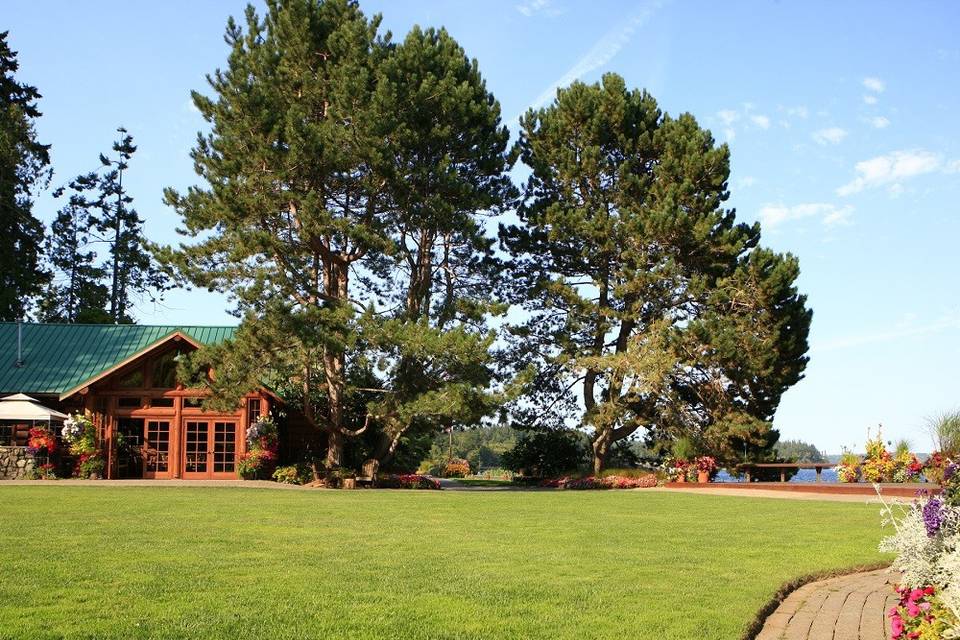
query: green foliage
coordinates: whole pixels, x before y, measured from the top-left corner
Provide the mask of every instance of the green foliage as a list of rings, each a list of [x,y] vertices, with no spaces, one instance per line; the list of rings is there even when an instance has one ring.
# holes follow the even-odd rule
[[[754,457],[768,456],[777,436],[769,427],[783,391],[800,379],[805,365],[810,314],[793,284],[800,273],[796,258],[760,248],[760,225],[737,224],[734,210],[722,208],[728,198],[729,148],[719,146],[689,113],[674,118],[662,113],[649,93],[627,89],[621,77],[609,73],[598,84],[575,83],[559,91],[553,104],[523,116],[516,152],[532,170],[519,211],[520,224],[501,228],[501,239],[513,258],[513,300],[530,311],[530,321],[513,332],[515,369],[535,371],[523,401],[513,408],[519,423],[556,425],[575,418],[593,430],[594,470],[601,468],[613,444],[643,429],[655,439],[668,440],[684,434],[724,462],[742,459],[744,447]],[[582,412],[571,397],[577,385],[582,389]]]
[[[16,53],[10,49],[7,39],[9,31],[0,32],[0,229],[4,230],[0,236],[0,321],[13,321],[23,318],[30,307],[30,302],[42,289],[49,277],[42,266],[40,258],[44,232],[43,224],[32,214],[33,198],[36,192],[46,187],[52,174],[49,168],[49,146],[41,144],[37,139],[35,124],[40,115],[37,105],[40,94],[35,87],[18,82],[15,77],[19,67]]]
[[[193,94],[194,103],[212,129],[200,137],[193,154],[197,172],[208,184],[183,194],[167,189],[165,200],[183,216],[185,234],[203,240],[163,252],[164,260],[191,284],[230,293],[243,320],[233,343],[198,354],[189,367],[198,381],[208,366],[217,368],[216,395],[227,404],[255,385],[265,369],[284,383],[287,398],[327,437],[326,465],[352,464],[368,455],[387,465],[440,428],[475,424],[501,401],[491,391],[493,334],[485,325],[486,315],[504,310],[489,301],[491,279],[498,271],[490,238],[485,238],[479,212],[498,213],[512,188],[506,176],[508,131],[500,123],[499,106],[487,90],[476,65],[445,31],[413,29],[399,45],[379,33],[380,17],[368,19],[354,3],[343,0],[270,2],[262,18],[249,6],[243,26],[231,19],[227,25],[228,67],[208,77],[213,96]]]
[[[46,255],[54,273],[40,306],[40,316],[44,322],[106,323],[111,321],[108,310],[110,291],[103,281],[107,271],[96,262],[97,252],[93,249],[95,221],[85,192],[96,187],[95,181],[88,175],[79,177],[70,183],[71,193],[66,203],[58,212],[52,224],[46,244]],[[66,189],[62,188],[53,192],[56,198],[62,197]]]
[[[960,411],[946,412],[928,420],[928,428],[933,439],[936,450],[948,457],[960,457]]]
[[[312,471],[308,465],[301,463],[300,464],[276,467],[271,477],[276,481],[283,484],[291,484],[302,485],[311,482],[313,478]]]
[[[798,440],[787,440],[778,442],[775,447],[776,455],[781,458],[787,461],[802,463],[814,463],[825,462],[823,456],[815,445]]]
[[[427,454],[419,462],[419,472],[439,475],[448,459],[452,457],[468,460],[473,468],[480,470],[502,466],[502,455],[516,444],[518,436],[517,431],[506,425],[491,425],[455,431],[452,435],[453,446],[451,455],[448,434],[437,434],[431,438],[432,444]]]
[[[581,433],[569,430],[549,430],[533,431],[523,435],[512,449],[503,454],[503,463],[507,468],[526,476],[545,477],[552,477],[580,469],[588,460],[587,448]]]

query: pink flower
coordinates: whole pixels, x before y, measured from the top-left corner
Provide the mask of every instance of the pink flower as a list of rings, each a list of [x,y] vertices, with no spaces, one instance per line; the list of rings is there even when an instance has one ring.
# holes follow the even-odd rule
[[[905,606],[907,612],[910,617],[916,617],[920,615],[921,611],[919,606],[913,602],[908,602]]]
[[[913,589],[910,593],[908,598],[909,602],[914,602],[922,598],[925,594],[923,590],[919,589]]]
[[[891,626],[892,638],[895,639],[902,637],[904,630],[904,624],[901,618],[897,617],[891,617]]]

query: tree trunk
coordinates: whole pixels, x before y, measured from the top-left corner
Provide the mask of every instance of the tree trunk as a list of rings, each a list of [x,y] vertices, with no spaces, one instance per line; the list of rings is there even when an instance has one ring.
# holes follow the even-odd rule
[[[612,432],[608,429],[598,433],[592,444],[593,454],[593,473],[595,476],[600,474],[603,469],[609,449]]]
[[[330,430],[328,433],[328,445],[325,463],[326,468],[329,469],[340,467],[342,463],[344,443],[344,438],[343,434],[336,430]]]

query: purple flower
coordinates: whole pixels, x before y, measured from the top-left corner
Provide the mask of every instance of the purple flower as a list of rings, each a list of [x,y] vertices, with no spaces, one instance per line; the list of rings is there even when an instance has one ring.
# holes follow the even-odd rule
[[[942,501],[936,498],[930,498],[922,509],[922,513],[925,527],[929,537],[934,537],[939,531],[945,519],[945,514]]]
[[[958,465],[955,461],[946,467],[944,471],[943,478],[945,482],[950,481],[956,473],[958,469]]]

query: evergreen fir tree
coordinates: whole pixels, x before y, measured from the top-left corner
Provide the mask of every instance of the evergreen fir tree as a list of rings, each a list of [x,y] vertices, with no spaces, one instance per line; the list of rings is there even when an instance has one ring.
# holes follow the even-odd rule
[[[109,288],[102,283],[106,275],[105,269],[97,264],[97,253],[93,249],[93,239],[91,235],[94,224],[86,192],[98,187],[97,174],[88,174],[77,178],[69,185],[71,193],[66,204],[61,208],[52,224],[46,245],[46,259],[55,272],[40,307],[41,319],[47,322],[86,323],[108,323],[112,321],[107,309],[109,302]],[[61,188],[54,193],[55,197],[62,197],[66,189]]]
[[[149,295],[153,299],[153,294],[164,289],[164,280],[152,260],[152,256],[143,233],[143,221],[132,205],[133,199],[123,185],[123,174],[137,148],[133,143],[133,138],[121,126],[117,131],[122,135],[112,146],[115,158],[100,154],[101,165],[107,170],[99,176],[97,200],[91,204],[100,211],[92,219],[100,238],[109,245],[108,261],[104,268],[110,281],[109,296],[109,316],[114,323],[129,323],[133,321],[130,313],[133,306],[133,296]]]
[[[37,107],[37,101],[41,96],[35,87],[20,83],[14,77],[19,67],[16,56],[7,43],[8,32],[1,32],[0,37],[0,230],[0,321],[12,321],[24,317],[36,295],[40,293],[49,276],[43,268],[40,259],[44,234],[43,224],[32,214],[33,194],[47,185],[51,174],[49,167],[49,146],[38,143],[34,122],[41,115]]]

